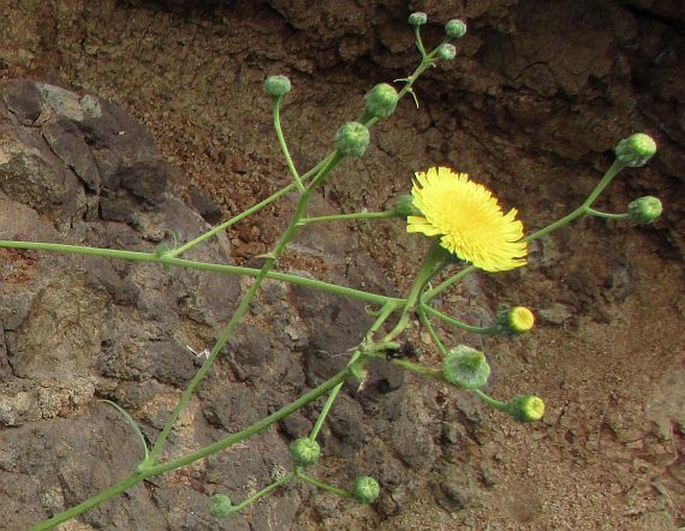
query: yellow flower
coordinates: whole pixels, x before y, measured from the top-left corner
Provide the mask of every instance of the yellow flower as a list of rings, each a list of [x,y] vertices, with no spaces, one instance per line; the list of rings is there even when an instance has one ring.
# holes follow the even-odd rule
[[[439,167],[416,173],[412,193],[413,204],[423,215],[407,217],[407,232],[418,232],[430,236],[441,236],[440,245],[464,260],[485,271],[503,271],[526,265],[527,244],[523,239],[523,227],[521,222],[515,219],[517,212],[515,208],[504,214],[496,199],[487,188],[469,180],[468,175],[454,172],[450,168]]]

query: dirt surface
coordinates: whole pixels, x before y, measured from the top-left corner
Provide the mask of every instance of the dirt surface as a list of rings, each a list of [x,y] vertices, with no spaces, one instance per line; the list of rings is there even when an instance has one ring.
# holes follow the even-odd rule
[[[245,445],[135,489],[65,529],[309,529],[676,529],[685,526],[685,413],[683,168],[685,164],[684,7],[678,2],[493,1],[408,3],[432,17],[423,38],[436,43],[444,21],[459,16],[470,23],[456,61],[432,70],[418,83],[419,110],[406,98],[391,119],[374,129],[372,145],[363,160],[342,165],[313,205],[318,212],[380,210],[409,188],[412,172],[437,164],[451,165],[493,188],[506,205],[518,208],[528,230],[538,228],[575,208],[609,165],[615,141],[639,130],[655,135],[660,152],[646,168],[624,172],[598,202],[602,209],[619,212],[637,195],[652,194],[663,198],[667,213],[654,227],[642,228],[594,219],[577,222],[533,246],[529,268],[519,272],[479,277],[447,293],[440,302],[452,314],[486,322],[500,305],[525,304],[534,309],[540,322],[534,333],[517,340],[487,340],[483,345],[494,369],[489,391],[498,398],[529,391],[544,397],[548,407],[543,423],[519,426],[460,393],[380,367],[376,377],[386,392],[345,392],[324,433],[324,457],[319,474],[343,482],[362,471],[378,476],[384,493],[374,506],[364,508],[299,487],[280,492],[230,521],[215,521],[202,512],[208,495],[220,490],[238,499],[279,472],[289,440],[311,426],[310,410]],[[293,82],[282,120],[297,166],[309,167],[328,151],[337,125],[358,115],[363,93],[374,83],[404,77],[415,64],[405,2],[212,2],[0,1],[0,62],[2,79],[33,79],[110,100],[146,127],[159,148],[144,148],[151,160],[171,162],[168,188],[100,187],[80,175],[82,195],[110,205],[108,217],[87,218],[88,209],[25,187],[18,192],[27,206],[4,216],[40,226],[40,237],[150,247],[165,234],[153,221],[187,236],[203,224],[180,204],[158,201],[157,192],[177,196],[211,221],[240,211],[288,181],[271,129],[269,103],[260,86],[267,75],[285,73]],[[68,260],[11,252],[0,257],[26,276],[8,276],[1,289],[17,300],[26,289],[25,321],[2,313],[3,331],[0,505],[9,509],[9,529],[18,529],[77,502],[124,475],[138,456],[135,441],[120,418],[95,399],[105,397],[123,403],[152,437],[193,369],[193,358],[183,358],[183,343],[205,346],[242,286],[209,284],[194,275],[165,277],[145,268],[107,270],[81,259],[67,277]],[[186,451],[257,420],[334,371],[345,359],[320,353],[345,351],[367,327],[362,306],[272,284],[184,419],[170,453]],[[388,293],[406,290],[426,242],[405,233],[401,222],[339,224],[306,234],[281,267]],[[287,200],[232,230],[206,254],[248,264],[270,248],[293,203]],[[222,288],[231,300],[202,311],[203,304]],[[93,353],[71,356],[63,344],[87,346]],[[137,317],[135,335],[113,323]],[[36,335],[42,342],[44,359],[26,346]],[[433,356],[417,332],[416,342],[426,361]],[[264,339],[272,329],[291,330],[290,336]],[[52,326],[62,334],[57,339],[39,335]],[[457,338],[481,346],[477,337]],[[173,317],[162,310],[171,301]]]

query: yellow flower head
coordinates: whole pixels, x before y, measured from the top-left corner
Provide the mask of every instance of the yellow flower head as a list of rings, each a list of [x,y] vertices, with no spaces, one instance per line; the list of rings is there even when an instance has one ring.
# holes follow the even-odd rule
[[[430,236],[441,236],[440,245],[461,259],[470,262],[475,266],[486,271],[503,271],[526,265],[527,244],[523,239],[523,224],[516,218],[517,212],[515,208],[504,214],[496,199],[487,188],[469,180],[468,175],[454,172],[450,168],[440,167],[416,173],[412,193],[413,204],[423,215],[407,217],[407,232],[418,232]]]

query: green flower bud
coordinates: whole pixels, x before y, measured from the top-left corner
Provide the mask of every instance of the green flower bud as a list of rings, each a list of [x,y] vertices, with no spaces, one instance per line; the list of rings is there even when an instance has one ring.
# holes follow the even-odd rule
[[[212,516],[222,518],[231,514],[235,509],[229,497],[223,494],[215,494],[209,499],[208,508],[209,512]]]
[[[359,476],[354,479],[350,492],[357,501],[363,504],[368,504],[373,503],[380,493],[380,488],[378,482],[373,478],[369,476]]]
[[[628,206],[628,212],[630,219],[639,225],[646,225],[651,223],[657,219],[661,214],[663,210],[661,201],[657,198],[653,196],[643,196],[632,201]]]
[[[497,313],[497,328],[502,333],[514,335],[522,334],[528,332],[534,327],[535,321],[534,315],[529,308],[522,306],[516,306]]]
[[[483,353],[465,345],[460,345],[451,349],[443,361],[442,366],[442,375],[445,380],[450,383],[461,389],[468,390],[483,387],[487,382],[491,370]]]
[[[394,87],[386,83],[376,84],[372,89],[368,91],[364,97],[365,105],[365,110],[368,115],[378,118],[386,118],[392,114],[396,108],[398,100],[398,94]]]
[[[629,137],[618,142],[615,151],[616,158],[628,167],[641,167],[656,153],[657,149],[655,141],[648,135],[641,133],[635,133]]]
[[[356,122],[347,122],[336,132],[335,139],[335,145],[338,150],[343,156],[356,157],[361,157],[364,153],[369,143],[370,138],[368,129],[363,124]]]
[[[267,78],[264,83],[263,87],[266,93],[275,98],[279,98],[291,91],[291,85],[290,81],[286,76],[280,75],[275,75]]]
[[[543,417],[545,410],[545,405],[542,399],[533,395],[516,395],[507,402],[505,412],[511,417],[518,422],[524,423],[538,421]]]
[[[409,15],[408,19],[408,23],[412,26],[418,27],[427,24],[427,17],[426,13],[422,12],[414,12]]]
[[[316,441],[307,437],[295,439],[290,445],[289,452],[294,463],[299,466],[307,466],[311,465],[317,461],[320,455],[320,446]]]
[[[466,24],[461,20],[457,19],[452,19],[447,22],[445,26],[445,32],[448,37],[453,39],[457,39],[462,37],[466,34],[467,30]]]
[[[456,48],[452,44],[448,43],[444,43],[439,45],[436,51],[439,59],[445,61],[449,61],[453,60],[456,56]]]

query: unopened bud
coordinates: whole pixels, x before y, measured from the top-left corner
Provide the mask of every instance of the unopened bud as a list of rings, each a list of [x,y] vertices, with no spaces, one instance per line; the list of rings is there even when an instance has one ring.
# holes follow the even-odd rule
[[[516,395],[507,402],[505,412],[516,421],[523,423],[538,421],[543,417],[545,410],[545,405],[542,399],[533,395]]]
[[[386,118],[392,114],[396,108],[398,100],[398,94],[394,87],[386,83],[376,84],[372,89],[368,91],[364,97],[365,105],[365,110],[368,115],[378,118]]]
[[[290,81],[286,76],[280,75],[275,75],[267,78],[264,83],[263,87],[266,93],[275,98],[279,98],[291,91],[291,85]]]
[[[452,44],[448,43],[444,43],[439,45],[436,51],[439,59],[443,61],[449,61],[453,60],[456,56],[456,48]]]
[[[488,380],[491,370],[483,353],[465,345],[460,345],[451,349],[447,354],[442,363],[442,376],[448,382],[463,390],[475,389],[485,386]]]
[[[651,223],[657,219],[661,214],[663,210],[661,201],[657,198],[653,196],[643,196],[632,201],[628,206],[628,212],[630,219],[639,225],[646,225]]]
[[[522,306],[516,306],[497,313],[497,328],[501,333],[516,335],[525,333],[529,331],[534,327],[535,321],[534,315],[529,308]]]
[[[626,166],[631,167],[641,167],[656,153],[657,149],[655,141],[648,135],[641,133],[635,133],[629,137],[618,142],[615,151],[616,158]]]
[[[373,478],[369,476],[358,476],[354,480],[350,491],[353,497],[359,502],[363,504],[369,504],[375,501],[380,492],[380,488],[378,482]]]
[[[414,12],[409,15],[408,19],[408,23],[412,26],[421,26],[427,24],[427,17],[426,13],[422,12]]]
[[[467,30],[467,26],[462,20],[456,19],[452,19],[446,23],[445,27],[445,31],[446,35],[450,38],[457,39],[462,37],[466,34]]]
[[[210,499],[208,504],[208,508],[209,512],[212,516],[221,518],[229,515],[236,510],[229,497],[223,494],[214,494]]]
[[[335,139],[335,145],[338,150],[343,156],[354,157],[361,157],[364,153],[369,143],[370,138],[368,128],[359,122],[347,122],[336,132]]]
[[[303,437],[295,440],[290,444],[289,451],[291,457],[296,465],[301,466],[307,466],[311,465],[317,461],[320,455],[320,446],[315,440],[308,437]]]

